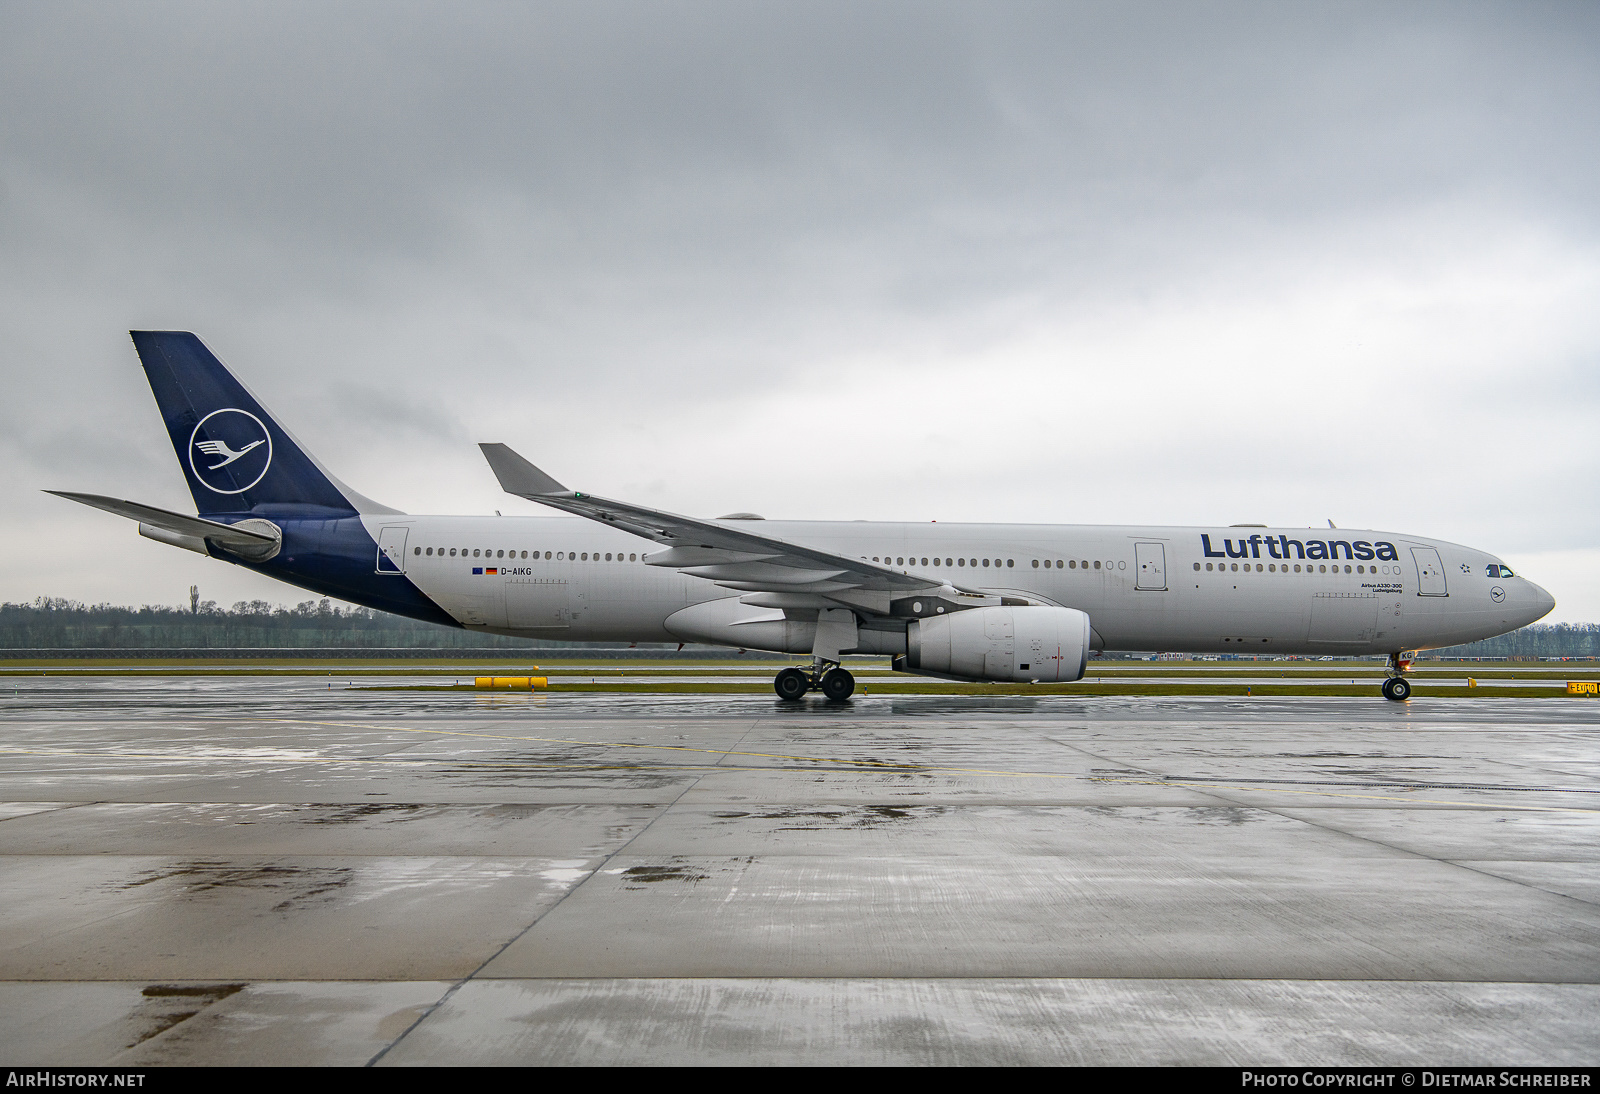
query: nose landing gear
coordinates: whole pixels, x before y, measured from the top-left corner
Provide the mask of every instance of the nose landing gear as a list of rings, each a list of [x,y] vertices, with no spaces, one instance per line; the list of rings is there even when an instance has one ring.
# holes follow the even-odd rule
[[[1385,698],[1394,701],[1403,701],[1408,699],[1411,693],[1411,686],[1408,681],[1401,677],[1393,677],[1385,680],[1382,686],[1382,692]]]
[[[779,672],[774,681],[774,687],[779,699],[786,701],[799,701],[810,690],[821,690],[826,698],[832,701],[842,701],[850,698],[854,690],[854,676],[840,666],[826,662],[818,662],[809,672],[796,667],[787,668]]]
[[[1410,684],[1403,675],[1410,667],[1412,659],[1401,652],[1396,652],[1389,655],[1388,671],[1389,675],[1382,685],[1382,693],[1385,698],[1392,701],[1404,701],[1409,699],[1412,689]]]

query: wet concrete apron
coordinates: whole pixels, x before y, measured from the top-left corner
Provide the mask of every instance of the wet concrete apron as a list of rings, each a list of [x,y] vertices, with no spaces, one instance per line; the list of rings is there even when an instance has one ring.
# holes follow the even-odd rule
[[[326,678],[21,681],[0,716],[0,1051],[5,1063],[906,1062],[939,1063],[1584,1063],[1600,1048],[1600,711],[1573,700],[875,699],[785,707],[759,696],[440,695],[330,691]]]

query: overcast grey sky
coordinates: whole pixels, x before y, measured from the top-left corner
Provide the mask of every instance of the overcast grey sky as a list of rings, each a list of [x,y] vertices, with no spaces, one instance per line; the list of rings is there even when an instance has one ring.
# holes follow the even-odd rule
[[[1600,621],[1600,4],[594,3],[554,4],[0,3],[0,505],[0,596],[177,603],[196,582],[208,599],[297,601],[301,592],[136,537],[131,524],[38,493],[43,488],[88,490],[193,510],[125,331],[144,327],[195,330],[338,475],[370,496],[413,512],[537,512],[498,491],[473,442],[505,440],[571,486],[700,515],[744,509],[793,518],[1365,526],[1447,538],[1499,553],[1554,592],[1558,619]]]

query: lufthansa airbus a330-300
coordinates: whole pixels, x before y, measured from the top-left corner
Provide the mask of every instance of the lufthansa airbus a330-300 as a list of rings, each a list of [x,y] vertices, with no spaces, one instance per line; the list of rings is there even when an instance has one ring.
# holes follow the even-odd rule
[[[841,664],[843,654],[886,654],[899,671],[965,681],[1054,683],[1079,680],[1091,652],[1105,649],[1270,654],[1388,654],[1384,696],[1407,699],[1408,652],[1496,636],[1541,618],[1554,607],[1553,597],[1490,554],[1455,544],[1390,532],[1233,526],[1208,528],[778,521],[738,512],[712,520],[688,517],[570,490],[501,443],[480,446],[504,490],[569,515],[534,517],[412,516],[374,502],[334,479],[191,332],[131,333],[197,507],[197,517],[97,495],[51,492],[134,520],[148,538],[240,565],[308,590],[416,619],[502,635],[571,641],[692,642],[811,656],[811,669],[786,668],[774,680],[779,697],[796,701],[815,688],[834,701],[850,697],[855,680]]]

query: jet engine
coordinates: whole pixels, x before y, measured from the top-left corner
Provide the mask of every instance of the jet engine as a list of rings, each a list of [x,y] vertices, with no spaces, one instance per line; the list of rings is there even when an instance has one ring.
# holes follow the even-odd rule
[[[1091,644],[1089,615],[1076,609],[1042,606],[980,608],[912,621],[908,627],[906,656],[894,659],[896,669],[925,675],[984,681],[1032,682],[1070,682],[1082,678]]]

